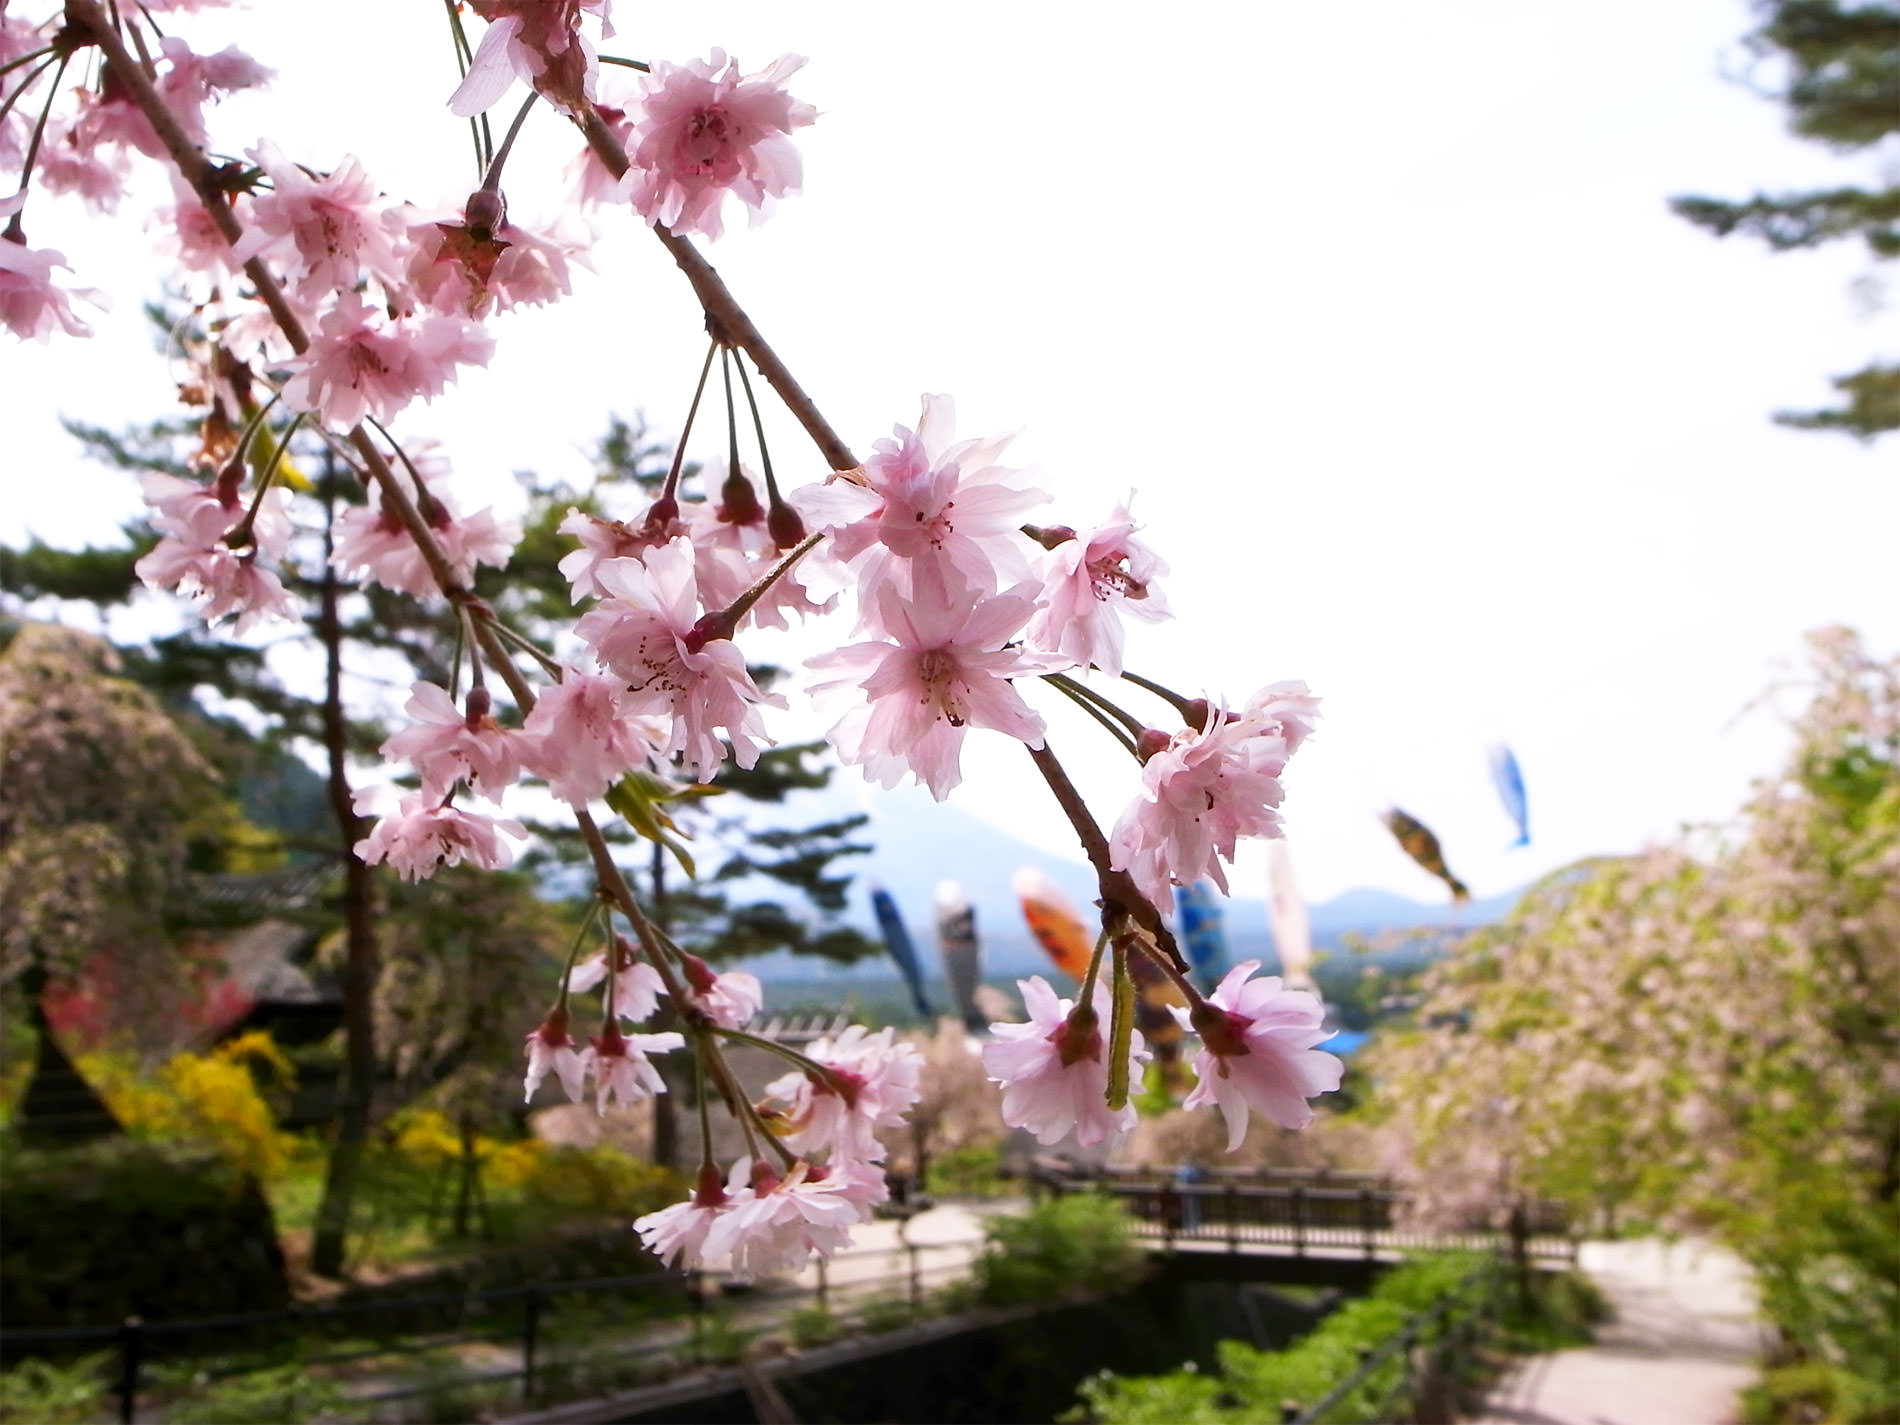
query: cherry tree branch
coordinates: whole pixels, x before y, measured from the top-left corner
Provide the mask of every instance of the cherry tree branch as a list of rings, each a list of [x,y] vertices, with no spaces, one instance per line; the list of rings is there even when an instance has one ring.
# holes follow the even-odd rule
[[[652,228],[694,288],[715,338],[745,352],[814,442],[834,472],[856,469],[861,464],[790,372],[712,267],[689,240],[656,223]],[[616,179],[624,176],[630,165],[623,146],[597,111],[590,108],[576,119],[589,147]]]
[[[1046,744],[1027,749],[1077,835],[1097,877],[1102,896],[1102,922],[1106,929],[1123,913],[1150,934],[1178,978],[1184,981],[1189,971],[1174,938],[1157,909],[1139,889],[1126,871],[1113,868],[1108,840],[1063,767]]]

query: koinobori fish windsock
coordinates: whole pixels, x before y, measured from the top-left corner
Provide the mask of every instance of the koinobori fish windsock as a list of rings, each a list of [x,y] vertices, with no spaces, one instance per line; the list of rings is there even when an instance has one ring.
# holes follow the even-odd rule
[[[878,888],[872,891],[872,902],[888,952],[900,970],[912,995],[918,1013],[926,1019],[934,1019],[936,1013],[926,997],[916,951],[894,900],[886,890]]]
[[[1487,749],[1491,775],[1500,799],[1508,815],[1516,826],[1518,835],[1514,848],[1529,845],[1528,810],[1526,793],[1520,767],[1510,748],[1502,743],[1494,743]]]
[[[1438,839],[1430,829],[1400,809],[1392,808],[1383,813],[1383,820],[1408,856],[1429,873],[1440,879],[1450,888],[1454,901],[1463,902],[1470,898],[1469,889],[1447,868]]]
[[[1271,931],[1280,960],[1282,976],[1291,988],[1313,988],[1310,920],[1305,902],[1298,889],[1289,852],[1284,838],[1267,840],[1269,890],[1267,909]]]
[[[981,951],[975,925],[975,910],[960,886],[953,880],[944,880],[937,885],[935,897],[937,935],[945,973],[958,1012],[971,1032],[981,1032],[988,1022],[976,1005],[976,991],[981,972],[980,959]]]
[[[1177,926],[1197,983],[1204,992],[1211,992],[1228,967],[1220,901],[1206,882],[1197,882],[1192,885],[1175,887]]]
[[[1012,886],[1019,898],[1026,921],[1035,937],[1060,972],[1079,984],[1085,975],[1093,950],[1094,940],[1073,904],[1048,875],[1037,868],[1024,866],[1012,877]]]

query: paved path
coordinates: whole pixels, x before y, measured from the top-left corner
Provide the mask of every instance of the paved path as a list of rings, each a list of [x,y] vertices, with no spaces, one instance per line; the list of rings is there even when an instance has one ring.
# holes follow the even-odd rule
[[[1479,1425],[1729,1425],[1739,1418],[1739,1391],[1754,1380],[1760,1337],[1749,1275],[1740,1261],[1723,1249],[1702,1243],[1646,1241],[1583,1243],[1578,1266],[1607,1294],[1614,1315],[1592,1346],[1531,1357],[1518,1364],[1493,1393]]]

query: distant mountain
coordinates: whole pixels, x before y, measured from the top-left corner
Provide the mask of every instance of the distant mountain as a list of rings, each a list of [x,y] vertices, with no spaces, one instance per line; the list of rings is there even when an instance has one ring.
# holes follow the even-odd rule
[[[850,920],[875,935],[877,926],[869,904],[870,890],[880,885],[891,894],[907,924],[935,998],[945,998],[935,934],[935,891],[940,880],[955,879],[973,904],[983,948],[985,978],[993,980],[1049,971],[1049,963],[1028,932],[1010,880],[1024,864],[1041,868],[1087,916],[1096,893],[1093,871],[1079,858],[1065,859],[1023,842],[962,810],[954,801],[937,803],[921,790],[908,788],[879,795],[867,808],[872,820],[862,835],[874,852],[840,864],[854,874]],[[1495,922],[1514,908],[1522,890],[1460,906],[1416,902],[1383,890],[1361,887],[1308,907],[1316,946],[1333,947],[1348,933],[1369,937],[1404,929],[1465,927]],[[1225,921],[1231,958],[1275,960],[1264,902],[1256,898],[1227,901]],[[894,967],[882,959],[841,971],[814,970],[811,960],[786,955],[765,957],[754,963],[763,974],[803,979],[816,975],[844,982],[891,976]],[[824,815],[839,815],[839,807],[827,796]]]

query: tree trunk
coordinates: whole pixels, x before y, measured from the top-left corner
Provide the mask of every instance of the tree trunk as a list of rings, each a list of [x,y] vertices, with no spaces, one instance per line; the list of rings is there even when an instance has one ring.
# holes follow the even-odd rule
[[[371,869],[352,850],[361,833],[347,776],[347,738],[341,691],[341,632],[338,579],[329,559],[334,516],[334,462],[326,454],[325,495],[325,555],[318,634],[325,649],[327,676],[323,717],[330,799],[339,834],[345,874],[343,903],[347,954],[341,978],[346,1053],[341,1097],[312,1244],[311,1270],[320,1276],[341,1277],[354,1193],[369,1132],[377,1066],[374,1037],[373,996],[378,971]]]
[[[654,1061],[667,1090],[652,1097],[652,1158],[655,1165],[677,1169],[680,1163],[678,1108],[680,1094],[688,1091],[688,1083],[682,1081],[683,1076],[670,1072],[671,1056],[656,1056]],[[669,929],[664,876],[664,848],[657,840],[653,845],[650,871],[651,883],[650,912],[654,923],[663,931]]]

